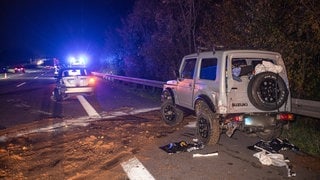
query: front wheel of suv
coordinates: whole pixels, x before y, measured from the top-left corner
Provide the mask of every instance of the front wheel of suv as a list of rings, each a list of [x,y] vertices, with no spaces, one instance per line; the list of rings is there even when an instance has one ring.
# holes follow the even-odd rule
[[[202,107],[198,110],[197,115],[197,133],[196,133],[199,140],[205,144],[208,144],[213,145],[218,143],[220,136],[221,132],[220,131],[220,127],[218,118],[216,118],[214,114],[206,104],[202,103],[200,107]]]
[[[183,111],[175,106],[172,101],[164,101],[161,106],[161,115],[163,120],[167,125],[172,126],[178,125],[183,119],[184,117],[184,115]]]

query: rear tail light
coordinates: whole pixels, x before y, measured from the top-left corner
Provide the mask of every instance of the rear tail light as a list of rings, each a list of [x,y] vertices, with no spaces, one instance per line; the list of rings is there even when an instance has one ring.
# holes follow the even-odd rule
[[[278,120],[287,121],[292,121],[294,119],[294,115],[290,113],[280,113],[282,114],[278,114],[277,117]]]
[[[94,85],[95,83],[95,78],[94,77],[90,77],[89,80],[89,85]]]
[[[233,120],[238,122],[243,121],[243,115],[237,115],[239,116],[235,116],[234,115]]]

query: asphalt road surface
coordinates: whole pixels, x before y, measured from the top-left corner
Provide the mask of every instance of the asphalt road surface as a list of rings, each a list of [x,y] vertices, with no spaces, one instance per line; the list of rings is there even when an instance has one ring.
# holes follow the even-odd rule
[[[28,70],[24,73],[16,74],[8,73],[6,79],[2,73],[0,79],[0,129],[3,129],[20,124],[36,121],[40,121],[49,118],[76,118],[83,117],[88,115],[85,109],[79,101],[77,97],[72,97],[64,102],[56,102],[51,99],[52,92],[55,86],[55,81],[52,70]],[[84,97],[84,98],[95,110],[98,114],[106,114],[110,111],[115,111],[118,109],[139,109],[159,107],[160,101],[160,97],[155,98],[156,100],[139,96],[126,88],[120,88],[109,82],[98,79],[95,90],[95,95]]]

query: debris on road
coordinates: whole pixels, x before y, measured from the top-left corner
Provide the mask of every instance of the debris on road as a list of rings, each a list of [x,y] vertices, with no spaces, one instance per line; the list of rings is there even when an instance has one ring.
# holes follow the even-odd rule
[[[153,145],[158,138],[163,138],[176,131],[177,127],[171,127],[165,126],[159,118],[160,114],[156,111],[151,112],[137,113],[128,115],[123,117],[111,115],[105,115],[103,119],[94,120],[88,119],[46,119],[27,124],[21,126],[11,127],[0,131],[0,179],[127,179],[127,174],[120,168],[120,163],[140,152],[147,145]],[[86,121],[89,123],[86,126],[74,125]],[[68,126],[63,126],[63,123],[68,123]]]
[[[182,152],[189,152],[200,149],[203,149],[204,147],[203,143],[193,142],[195,143],[188,143],[185,141],[179,141],[181,142],[176,142],[170,143],[166,145],[159,147],[161,149],[170,154]]]
[[[269,166],[271,165],[281,167],[285,166],[287,169],[288,173],[288,177],[292,177],[296,176],[296,173],[292,172],[292,166],[288,165],[289,161],[290,162],[287,158],[286,160],[283,155],[278,152],[281,150],[285,150],[289,149],[295,151],[299,151],[299,148],[289,142],[287,139],[283,140],[277,138],[270,141],[263,141],[261,140],[252,146],[249,146],[248,149],[253,150],[260,151],[252,155],[257,158],[258,158],[261,163],[261,164]]]
[[[287,159],[285,159],[283,155],[278,153],[269,153],[263,150],[263,151],[258,152],[253,155],[253,156],[258,158],[260,162],[264,165],[270,166],[271,165],[281,167],[285,166],[287,170],[288,174],[288,177],[292,177],[296,176],[296,173],[292,172],[292,167],[287,164],[287,163],[291,162]]]
[[[270,153],[277,153],[281,150],[289,150],[287,149],[294,151],[299,151],[299,148],[296,146],[292,144],[286,139],[282,140],[278,138],[277,138],[270,141],[265,141],[261,140],[252,146],[250,146],[247,148],[251,150],[255,150],[259,151],[264,150]]]

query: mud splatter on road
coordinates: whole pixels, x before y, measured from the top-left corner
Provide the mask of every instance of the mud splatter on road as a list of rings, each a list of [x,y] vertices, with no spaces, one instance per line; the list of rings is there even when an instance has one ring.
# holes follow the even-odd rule
[[[134,115],[124,116],[106,120],[92,121],[86,126],[69,126],[63,127],[46,132],[38,132],[25,134],[15,137],[8,137],[5,142],[0,142],[1,146],[0,151],[0,178],[11,179],[21,179],[25,178],[32,179],[69,179],[88,178],[92,179],[101,176],[106,177],[112,177],[112,179],[123,179],[125,175],[118,166],[122,161],[139,152],[142,146],[146,144],[151,144],[158,138],[164,137],[180,128],[178,127],[173,128],[165,125],[160,119],[160,113],[157,111]],[[0,131],[0,136],[5,137],[6,134],[25,132],[29,130],[43,127],[50,124],[58,123],[62,120],[48,120],[7,129]]]

